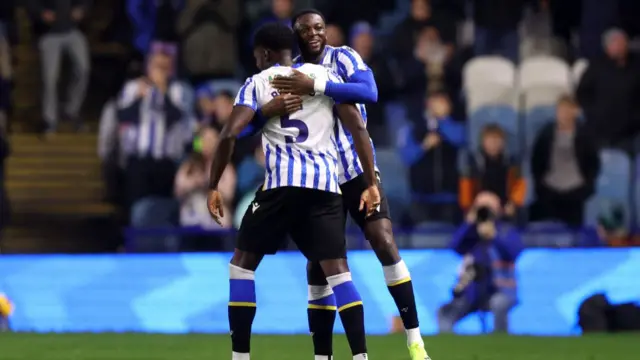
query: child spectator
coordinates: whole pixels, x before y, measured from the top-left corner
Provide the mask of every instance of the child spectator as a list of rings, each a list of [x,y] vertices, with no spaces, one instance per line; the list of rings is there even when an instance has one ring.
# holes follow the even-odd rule
[[[510,217],[514,216],[517,209],[523,206],[526,193],[526,184],[521,175],[519,163],[505,152],[506,135],[501,127],[492,124],[485,127],[481,134],[481,148],[480,152],[468,154],[465,159],[459,184],[459,202],[463,211],[468,211],[478,193],[487,191],[496,194],[501,200],[505,214]]]

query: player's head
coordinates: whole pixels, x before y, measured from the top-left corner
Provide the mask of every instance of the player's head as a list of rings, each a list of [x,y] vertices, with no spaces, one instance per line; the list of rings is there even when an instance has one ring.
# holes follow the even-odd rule
[[[256,60],[256,65],[261,71],[283,61],[286,57],[290,59],[293,49],[295,41],[293,31],[287,26],[278,22],[272,22],[264,25],[258,29],[254,37],[254,56]]]
[[[292,18],[292,23],[300,49],[303,54],[314,55],[318,55],[323,51],[326,44],[326,26],[324,16],[318,10],[308,9],[300,12]]]

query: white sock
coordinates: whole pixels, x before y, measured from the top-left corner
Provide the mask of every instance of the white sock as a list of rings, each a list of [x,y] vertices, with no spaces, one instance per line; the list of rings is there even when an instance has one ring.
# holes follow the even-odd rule
[[[392,285],[404,280],[410,280],[410,274],[409,270],[407,266],[403,260],[402,260],[397,263],[393,265],[387,266],[383,266],[383,270],[385,281],[388,286]]]
[[[410,329],[406,330],[407,340],[408,345],[410,345],[414,343],[417,343],[424,344],[420,331],[419,326],[418,328]]]
[[[331,357],[332,356],[322,355],[315,355],[314,360],[332,360]]]
[[[358,354],[353,356],[353,360],[369,360],[369,359],[366,353],[364,354]]]
[[[250,360],[250,354],[248,353],[242,353],[232,352],[232,360]]]

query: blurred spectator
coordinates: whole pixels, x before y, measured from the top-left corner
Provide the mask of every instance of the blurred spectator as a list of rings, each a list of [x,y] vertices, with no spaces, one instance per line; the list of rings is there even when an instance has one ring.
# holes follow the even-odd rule
[[[273,22],[280,22],[289,26],[291,26],[291,18],[293,14],[294,5],[293,0],[271,0],[271,6],[268,12],[261,17],[254,25],[251,35],[255,34],[255,30],[259,28],[266,23]]]
[[[531,206],[530,217],[531,221],[538,221],[550,219],[561,221],[572,227],[578,227],[582,225],[585,202],[594,193],[596,180],[600,170],[600,160],[596,144],[577,120],[578,108],[574,100],[569,96],[564,96],[557,102],[556,121],[543,128],[535,140],[531,162],[531,169],[535,186],[536,200]]]
[[[255,147],[254,153],[250,156],[245,157],[238,167],[237,175],[238,173],[237,187],[236,191],[241,197],[248,193],[254,192],[264,181],[265,165],[265,155],[261,145]]]
[[[175,181],[175,195],[180,203],[180,225],[185,226],[198,226],[204,228],[217,228],[221,227],[211,218],[207,209],[207,189],[211,162],[218,142],[218,132],[210,127],[206,127],[199,131],[195,141],[194,151],[187,160],[183,162],[178,171]],[[235,195],[236,185],[236,173],[231,164],[225,171],[220,182],[220,190],[227,200],[227,204],[231,204]],[[228,228],[232,226],[232,214],[229,208],[224,208],[225,214],[222,226]]]
[[[185,89],[180,82],[173,81],[170,77],[172,66],[171,57],[165,54],[155,54],[150,57],[146,77],[130,81],[125,86],[118,104],[118,125],[113,127],[113,131],[119,131],[120,154],[126,154],[125,177],[127,196],[127,204],[132,205],[138,200],[149,197],[172,198],[176,168],[176,161],[182,159],[186,141],[191,138],[191,129],[185,104],[181,103]]]
[[[10,152],[7,136],[5,129],[5,124],[0,118],[0,244],[2,239],[2,231],[4,226],[8,223],[10,207],[9,206],[9,199],[6,192],[5,187],[5,159],[9,156]]]
[[[371,137],[377,146],[384,146],[388,145],[389,141],[385,120],[385,102],[393,99],[397,90],[397,85],[388,61],[381,53],[374,52],[375,44],[375,40],[372,27],[365,21],[354,24],[350,32],[350,39],[351,47],[358,53],[373,72],[378,86],[378,102],[367,104],[367,126]]]
[[[118,141],[118,111],[116,99],[110,99],[104,106],[100,117],[98,139],[97,145],[98,151],[98,155],[101,161],[103,179],[104,179],[106,190],[105,196],[107,201],[115,205],[123,207],[126,205],[124,182],[124,169],[127,159],[125,154],[119,150]]]
[[[474,20],[475,28],[474,32],[475,38],[474,50],[476,56],[497,54],[505,57],[517,63],[519,56],[519,42],[518,27],[523,16],[524,7],[527,0],[473,0],[474,10]]]
[[[638,56],[628,51],[628,40],[626,34],[618,29],[611,29],[604,34],[602,38],[606,56],[591,61],[580,81],[577,91],[577,98],[585,113],[587,129],[599,140],[601,146],[608,146],[621,147],[630,150],[629,144],[640,128],[640,64]]]
[[[551,26],[553,36],[561,42],[568,53],[570,61],[575,57],[573,42],[573,36],[579,26],[581,21],[582,5],[582,0],[547,0],[542,2],[542,7],[548,7],[551,17]]]
[[[447,16],[447,12],[443,12],[437,13],[432,11],[431,0],[412,0],[411,11],[409,16],[395,28],[392,37],[392,41],[391,48],[395,56],[400,59],[414,55],[414,49],[420,35],[425,28],[433,28],[437,37],[448,47],[454,47],[456,40],[456,24],[454,19]]]
[[[458,149],[464,146],[466,129],[463,124],[451,119],[451,105],[447,96],[442,93],[436,93],[426,98],[424,115],[413,118],[413,123],[410,129],[401,135],[402,139],[400,146],[401,157],[410,168],[410,183],[413,194],[412,214],[411,218],[414,223],[426,221],[439,221],[452,222],[456,220],[458,207],[455,201],[457,192],[458,176],[457,164]]]
[[[78,25],[85,17],[89,8],[89,0],[29,0],[29,10],[34,20],[33,25],[35,32],[39,36],[38,45],[40,53],[43,81],[43,103],[42,107],[45,133],[51,133],[55,131],[58,121],[58,82],[63,54],[68,54],[71,61],[74,81],[70,83],[63,115],[80,127],[81,123],[79,112],[85,98],[87,85],[89,80],[90,62],[88,43],[83,33],[79,30]]]
[[[497,221],[501,214],[500,199],[493,193],[480,193],[476,198],[472,209],[467,215],[466,221],[454,234],[451,243],[451,248],[464,258],[459,279],[453,290],[454,297],[452,301],[442,306],[438,312],[439,332],[452,332],[456,322],[477,311],[491,311],[494,316],[494,332],[508,332],[508,313],[517,304],[517,296],[515,262],[524,247],[520,235],[515,229],[511,229]]]
[[[127,11],[131,20],[134,33],[134,37],[133,42],[136,49],[143,57],[149,50],[151,42],[155,40],[174,43],[178,41],[176,30],[177,16],[184,4],[184,0],[127,0]]]
[[[516,210],[523,206],[526,194],[526,185],[521,173],[520,162],[505,152],[505,132],[497,125],[488,125],[482,130],[481,149],[479,153],[471,152],[467,157],[460,180],[459,199],[461,208],[465,211],[470,209],[476,196],[482,192],[491,192],[499,197],[504,208],[505,215],[512,217],[516,214]]]
[[[207,88],[202,88],[197,95],[198,104],[197,106],[199,118],[199,122],[204,125],[213,127],[215,130],[220,131],[229,117],[233,108],[234,97],[235,95],[229,91],[223,90],[213,93]]]
[[[339,26],[332,24],[328,24],[326,27],[326,35],[327,45],[338,47],[345,45],[344,35],[342,30]]]
[[[426,0],[412,0],[411,15],[395,28],[392,38],[393,43],[389,46],[397,62],[399,83],[403,101],[410,107],[410,111],[415,111],[422,106],[422,100],[426,93],[446,91],[450,94],[452,98],[457,97],[458,80],[456,80],[456,62],[452,62],[455,53],[456,27],[454,18],[447,16],[448,12],[433,13],[430,1]]]
[[[182,61],[193,85],[212,79],[233,77],[238,67],[236,31],[240,21],[240,3],[235,0],[188,0],[184,9],[179,15],[177,29],[181,39],[182,50]]]

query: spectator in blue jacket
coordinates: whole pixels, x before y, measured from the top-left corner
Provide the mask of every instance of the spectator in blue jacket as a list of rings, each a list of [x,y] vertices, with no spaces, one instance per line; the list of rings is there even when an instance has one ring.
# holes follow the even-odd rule
[[[454,297],[452,301],[442,306],[438,312],[438,323],[440,332],[451,332],[456,322],[477,311],[490,310],[494,316],[494,332],[508,332],[508,313],[517,304],[517,293],[515,271],[515,262],[524,247],[521,237],[517,230],[501,224],[499,218],[501,211],[500,198],[493,193],[483,192],[478,195],[473,208],[469,211],[466,221],[453,236],[451,248],[464,258],[459,279],[453,290]]]
[[[184,5],[184,0],[127,0],[127,10],[132,24],[134,35],[133,44],[137,51],[143,55],[147,53],[153,40],[158,40],[166,42],[176,42],[178,39],[175,28],[178,14]]]
[[[414,201],[411,218],[413,222],[432,221],[456,222],[458,208],[457,204],[458,180],[457,160],[458,156],[458,149],[464,146],[466,140],[464,124],[453,119],[451,115],[451,104],[447,94],[437,91],[426,98],[424,112],[412,118],[412,124],[399,133],[400,139],[399,144],[401,156],[406,164],[410,169],[410,183]]]

